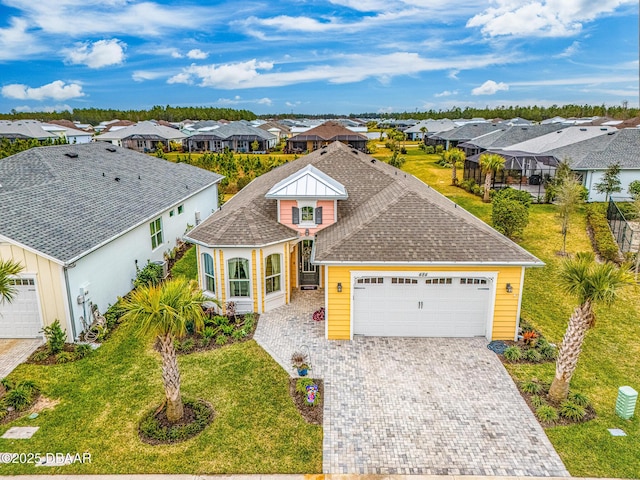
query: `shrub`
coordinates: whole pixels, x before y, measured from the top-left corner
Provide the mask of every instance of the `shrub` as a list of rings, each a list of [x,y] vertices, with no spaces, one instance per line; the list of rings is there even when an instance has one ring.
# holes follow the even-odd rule
[[[509,347],[505,350],[503,354],[506,360],[513,362],[520,360],[522,356],[522,352],[520,348],[519,347],[514,345]]]
[[[34,389],[19,384],[12,389],[8,391],[3,399],[5,405],[13,407],[15,410],[20,411],[29,407],[33,401],[34,393]]]
[[[56,319],[52,324],[45,327],[42,330],[46,338],[48,348],[51,354],[56,354],[62,351],[64,347],[66,340],[66,333],[61,327],[59,320]]]
[[[229,323],[229,318],[225,316],[222,316],[218,315],[213,317],[213,324],[219,326],[228,325]]]
[[[492,201],[492,224],[494,228],[504,235],[511,239],[522,236],[523,232],[529,221],[529,212],[526,206],[519,201],[512,198],[502,197],[495,195]]]
[[[538,333],[534,330],[526,330],[528,331],[523,331],[523,341],[525,345],[534,346],[538,343],[538,339],[539,337]]]
[[[581,406],[567,400],[560,405],[559,412],[561,416],[571,420],[578,421],[582,420],[585,417],[586,413],[585,409]]]
[[[108,329],[112,329],[116,324],[120,323],[120,318],[124,315],[125,311],[122,305],[120,297],[115,304],[108,307],[104,314],[106,325]]]
[[[546,405],[545,401],[541,396],[537,395],[532,395],[530,398],[531,403],[533,407],[537,409],[542,406]]]
[[[76,359],[76,357],[73,353],[64,351],[59,353],[58,352],[56,359],[56,363],[61,364],[67,363],[71,362]]]
[[[244,327],[243,329],[238,329],[233,331],[231,335],[233,339],[237,340],[241,340],[243,338],[247,336],[247,332]]]
[[[606,204],[590,204],[586,206],[587,219],[588,223],[592,230],[596,249],[600,256],[607,260],[614,262],[618,260],[619,254],[619,248],[615,241],[608,224],[606,216]]]
[[[74,352],[77,359],[80,359],[85,357],[90,354],[93,350],[91,346],[88,344],[76,344]]]
[[[215,342],[218,345],[226,345],[228,341],[228,337],[226,335],[222,334],[221,334],[216,337]]]
[[[314,384],[314,381],[311,379],[306,377],[302,377],[297,379],[296,384],[296,392],[300,394],[305,395],[306,393],[306,387]]]
[[[435,153],[438,154],[443,154],[444,150],[444,146],[442,145],[436,145],[435,149]]]
[[[31,359],[34,362],[42,362],[46,361],[51,355],[51,352],[48,350],[38,350],[32,354]]]
[[[520,386],[523,392],[534,395],[538,395],[539,394],[543,391],[543,387],[538,383],[534,381],[525,381],[527,382],[522,382]]]
[[[536,346],[537,351],[539,352],[543,359],[548,360],[554,360],[557,356],[557,348],[549,343],[545,339],[541,339]]]
[[[533,348],[528,349],[524,350],[523,355],[523,359],[524,359],[528,361],[536,363],[542,361],[543,357],[539,351]]]
[[[630,181],[627,192],[635,199],[640,197],[640,180],[635,180],[631,182]]]
[[[576,405],[583,407],[587,407],[590,403],[590,402],[587,396],[578,392],[572,393],[574,392],[570,393],[568,397],[570,401],[571,402]]]
[[[428,146],[425,146],[424,150],[426,154],[433,154],[435,153],[435,149],[434,146],[430,145],[426,145]]]
[[[194,418],[192,422],[184,424],[180,423],[169,426],[164,426],[157,421],[155,409],[148,413],[142,420],[139,427],[139,432],[142,437],[146,439],[151,439],[161,443],[168,443],[185,440],[194,436],[201,432],[210,423],[213,418],[213,411],[207,404],[202,401],[183,400],[184,406],[190,408],[194,413]]]
[[[218,330],[210,326],[206,326],[208,327],[205,327],[201,334],[203,339],[207,340],[208,341],[212,340],[216,335],[217,331]]]
[[[192,338],[187,338],[180,343],[180,351],[184,353],[187,353],[192,351],[195,347],[195,342]]]
[[[255,323],[255,315],[252,313],[246,313],[244,317],[244,324],[247,331],[250,331],[253,327]]]
[[[558,414],[557,410],[553,407],[549,405],[542,405],[536,409],[536,415],[539,420],[545,422],[555,422],[558,418]]]
[[[163,274],[163,266],[155,263],[148,262],[144,268],[138,270],[137,273],[136,278],[133,282],[135,287],[143,286],[149,284],[153,285],[157,285],[161,282]]]

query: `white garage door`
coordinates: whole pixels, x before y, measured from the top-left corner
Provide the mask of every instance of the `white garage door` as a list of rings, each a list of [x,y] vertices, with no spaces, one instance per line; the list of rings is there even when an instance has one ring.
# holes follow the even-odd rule
[[[354,287],[354,315],[353,334],[376,336],[437,337],[463,337],[486,336],[488,320],[492,297],[491,280],[480,277],[440,277],[418,278],[407,275],[390,277],[362,277],[355,280]]]
[[[17,292],[11,303],[6,302],[0,303],[0,338],[34,338],[42,336],[41,330],[42,326],[38,305],[36,287],[34,279],[12,279],[11,281]]]

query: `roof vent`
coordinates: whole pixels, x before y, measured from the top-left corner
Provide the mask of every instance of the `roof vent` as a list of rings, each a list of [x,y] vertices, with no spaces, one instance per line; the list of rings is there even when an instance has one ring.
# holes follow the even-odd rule
[[[605,131],[609,130],[605,127],[600,128],[601,131]]]
[[[606,134],[609,135],[613,135],[617,132],[613,131],[610,131]]]
[[[325,145],[320,148],[325,149],[326,149],[328,145]]]
[[[118,182],[120,181],[120,177],[115,177],[115,181]]]
[[[115,152],[118,150],[114,147],[107,147],[106,150],[110,152]]]
[[[70,158],[78,158],[78,153],[74,152],[68,152],[64,155]]]
[[[580,131],[587,131],[587,128],[580,128]]]
[[[320,155],[323,155],[327,153],[325,150],[324,150],[320,152]]]
[[[358,150],[352,149],[352,151],[354,154],[358,154],[360,152],[356,151]]]

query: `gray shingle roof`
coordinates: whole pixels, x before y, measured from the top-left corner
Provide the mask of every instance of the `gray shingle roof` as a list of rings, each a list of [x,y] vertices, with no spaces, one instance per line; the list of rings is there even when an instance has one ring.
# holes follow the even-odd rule
[[[472,139],[459,146],[467,146],[467,144],[479,147],[484,149],[497,148],[503,148],[529,140],[567,127],[566,125],[547,124],[543,125],[539,124],[538,125],[520,126],[522,125],[504,127],[499,130],[496,130]]]
[[[55,134],[44,130],[40,122],[32,120],[12,121],[0,121],[0,138],[4,137],[8,138],[33,139],[43,140],[48,139],[56,139],[59,137]]]
[[[130,229],[220,180],[222,176],[182,163],[178,164],[99,142],[86,144],[34,148],[0,160],[0,234],[63,262],[69,262],[93,249],[104,242]],[[74,159],[66,153],[78,154]]]
[[[453,129],[444,131],[431,136],[431,138],[456,141],[465,141],[483,135],[492,131],[501,129],[503,126],[486,122],[479,122],[477,123],[469,123]]]
[[[272,186],[310,164],[344,185],[349,197],[338,201],[338,222],[322,230],[316,235],[315,262],[442,262],[514,264],[543,264],[538,259],[466,211],[414,177],[362,153],[357,153],[343,144],[336,142],[328,146],[277,168],[253,181],[222,208],[189,233],[189,238],[209,246],[251,245],[258,246],[294,238],[297,232],[277,222],[277,201],[266,199],[265,195]],[[258,229],[251,228],[249,221],[257,222]]]
[[[616,162],[620,165],[621,169],[640,169],[640,129],[634,128],[625,128],[604,137],[600,137],[603,141],[599,148],[593,150],[588,153],[578,162],[572,166],[575,170],[596,169],[606,169],[610,165]]]
[[[96,137],[96,140],[108,141],[115,140],[121,140],[135,136],[146,137],[154,137],[162,138],[166,140],[180,140],[188,136],[176,129],[157,124],[150,121],[144,121],[133,125],[116,130],[112,130]]]

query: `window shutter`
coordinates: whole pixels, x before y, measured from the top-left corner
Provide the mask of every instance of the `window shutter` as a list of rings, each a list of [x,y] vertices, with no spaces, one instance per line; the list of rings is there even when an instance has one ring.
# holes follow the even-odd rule
[[[322,207],[317,207],[315,210],[315,223],[318,224],[318,225],[323,223],[322,218]]]
[[[300,223],[300,212],[299,208],[295,207],[292,207],[292,224],[296,224],[296,225]]]

